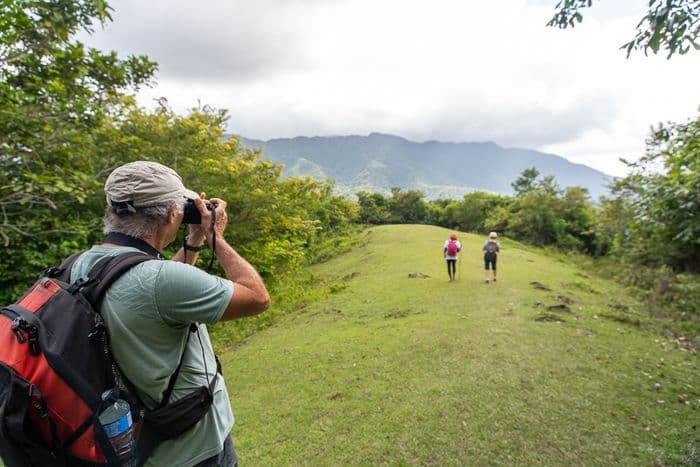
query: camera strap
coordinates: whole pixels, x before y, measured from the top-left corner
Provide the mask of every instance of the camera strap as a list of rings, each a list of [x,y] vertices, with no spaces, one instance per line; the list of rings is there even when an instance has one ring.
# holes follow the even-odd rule
[[[102,242],[107,243],[135,248],[159,260],[163,260],[164,256],[160,252],[145,241],[139,238],[134,237],[118,232],[110,232]]]
[[[211,211],[211,219],[212,241],[212,255],[209,264],[206,269],[207,273],[211,269],[214,259],[216,255],[215,250],[216,252],[216,232],[215,228],[216,216],[216,208]]]

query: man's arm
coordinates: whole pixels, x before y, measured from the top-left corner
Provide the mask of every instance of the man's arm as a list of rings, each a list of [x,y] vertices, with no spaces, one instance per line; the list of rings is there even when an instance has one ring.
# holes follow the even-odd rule
[[[202,223],[190,233],[196,240],[203,237],[211,245],[216,234],[215,251],[216,256],[224,270],[226,277],[234,283],[234,292],[221,320],[224,321],[258,314],[270,307],[271,300],[263,280],[254,268],[228,244],[223,235],[227,225],[226,202],[220,199],[213,198],[209,201],[215,206],[215,225],[211,225],[211,212],[207,210],[202,199],[195,199],[195,204],[198,208],[202,216]]]
[[[234,283],[234,293],[221,319],[223,321],[259,314],[270,306],[271,300],[265,285],[262,279],[254,268],[242,257],[222,238],[216,238],[216,255],[224,270],[227,278]]]

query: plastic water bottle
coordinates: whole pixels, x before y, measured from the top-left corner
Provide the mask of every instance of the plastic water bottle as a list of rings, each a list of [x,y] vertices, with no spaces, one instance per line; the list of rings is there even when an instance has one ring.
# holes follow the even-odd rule
[[[134,449],[133,426],[129,402],[119,399],[107,406],[105,410],[99,415],[99,420],[117,455],[121,465],[125,467],[135,467],[137,464]],[[110,396],[111,391],[106,391],[102,396],[104,400]]]

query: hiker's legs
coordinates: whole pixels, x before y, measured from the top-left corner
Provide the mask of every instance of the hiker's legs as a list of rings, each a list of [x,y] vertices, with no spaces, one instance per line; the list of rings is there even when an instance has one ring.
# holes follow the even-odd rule
[[[450,281],[454,280],[455,273],[456,269],[456,260],[449,259],[445,262],[447,262],[447,266],[448,274]]]
[[[496,280],[496,267],[497,259],[495,255],[485,255],[484,259],[485,277],[486,282],[489,283],[491,279],[495,282]],[[488,273],[490,268],[492,270],[492,274]]]

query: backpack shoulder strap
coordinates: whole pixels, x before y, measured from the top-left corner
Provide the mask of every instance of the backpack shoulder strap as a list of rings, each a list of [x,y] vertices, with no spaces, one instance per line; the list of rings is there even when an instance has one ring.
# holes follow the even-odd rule
[[[44,276],[56,279],[66,283],[70,283],[70,277],[71,269],[73,265],[78,258],[83,252],[82,251],[73,254],[60,263],[60,265],[55,267],[51,267],[45,270]]]
[[[115,256],[102,258],[93,267],[88,274],[86,283],[90,284],[83,289],[83,294],[88,300],[96,311],[99,312],[99,307],[106,292],[113,283],[131,268],[145,261],[156,259],[151,256],[141,252],[127,252]]]

